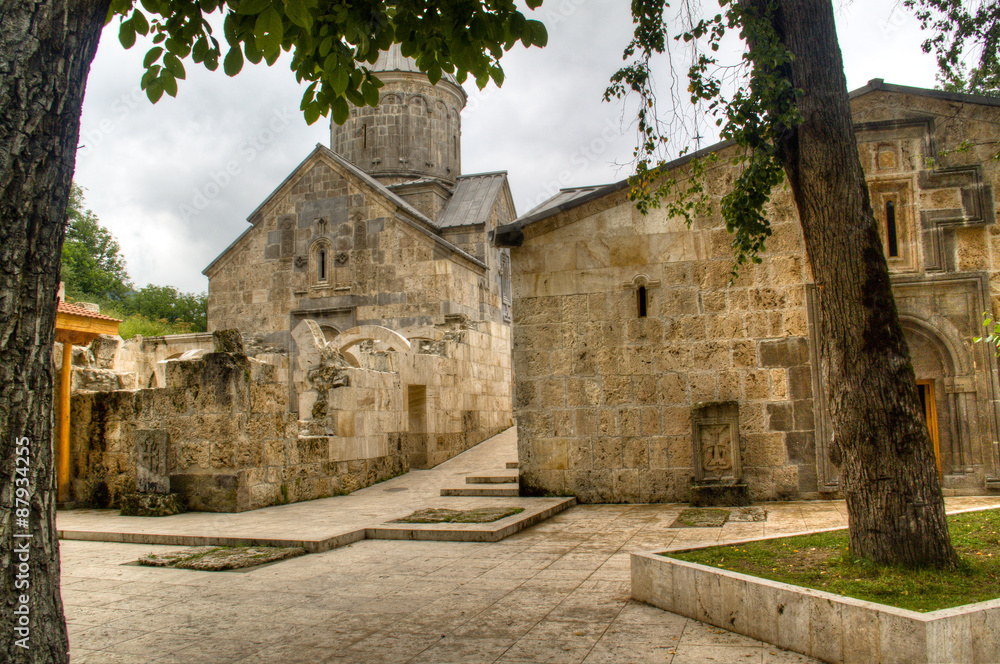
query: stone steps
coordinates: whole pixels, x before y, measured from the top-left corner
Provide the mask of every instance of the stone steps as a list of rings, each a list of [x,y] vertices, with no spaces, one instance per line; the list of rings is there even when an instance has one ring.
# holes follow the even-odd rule
[[[506,473],[506,474],[485,475],[467,476],[466,479],[466,484],[494,484],[517,483],[519,475]]]
[[[517,461],[510,461],[506,462],[506,468],[509,469],[518,469],[519,467],[519,462]]]
[[[487,486],[470,486],[458,488],[445,488],[441,489],[441,496],[471,496],[512,497],[519,497],[519,486],[515,483],[507,483],[505,484],[494,484]]]

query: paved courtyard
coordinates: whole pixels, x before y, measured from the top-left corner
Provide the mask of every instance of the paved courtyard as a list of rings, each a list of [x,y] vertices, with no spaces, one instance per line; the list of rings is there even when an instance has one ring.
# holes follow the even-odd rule
[[[817,661],[629,600],[629,553],[844,525],[846,521],[843,502],[766,504],[769,514],[765,523],[728,523],[720,528],[670,528],[683,505],[617,505],[577,506],[496,543],[364,540],[343,547],[245,571],[209,572],[143,567],[128,564],[144,554],[181,548],[161,545],[65,540],[61,542],[63,596],[69,625],[72,661],[76,664],[241,663],[478,664],[511,662],[560,664],[635,663],[691,664],[708,662],[770,664]],[[423,486],[447,484],[432,472],[422,470],[351,495],[238,515],[192,515],[188,527],[209,528],[214,517],[220,528],[262,532],[272,527],[286,536],[296,520],[310,533],[337,519],[336,505],[344,504],[347,520],[380,519],[400,509],[391,505],[404,493],[423,498],[406,506],[455,505]],[[117,522],[112,513],[89,512],[59,514],[59,528],[85,524],[92,530]],[[950,510],[1000,504],[996,498],[954,498],[948,500]],[[471,472],[468,458],[459,457],[437,472]],[[488,446],[475,452],[502,459],[508,452]],[[160,519],[158,530],[180,528]],[[397,491],[408,482],[414,493]],[[347,509],[360,500],[368,507]],[[491,504],[504,499],[472,500]],[[503,437],[492,445],[510,445]]]

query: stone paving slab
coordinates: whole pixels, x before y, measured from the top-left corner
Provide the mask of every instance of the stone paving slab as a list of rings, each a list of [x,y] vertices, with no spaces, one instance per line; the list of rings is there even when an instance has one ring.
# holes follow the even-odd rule
[[[508,459],[516,457],[516,429],[509,429],[431,470],[417,470],[347,495],[239,513],[194,512],[158,518],[120,516],[116,510],[64,510],[57,513],[57,530],[61,539],[190,546],[300,546],[313,553],[348,545],[369,537],[380,539],[429,539],[457,541],[495,541],[536,523],[575,504],[574,498],[522,498],[502,485],[493,485],[490,491],[453,496],[440,496],[442,487],[464,485],[466,478],[488,475],[510,475],[505,467]],[[421,509],[434,507],[459,510],[506,506],[525,508],[523,513],[492,524],[434,524],[429,527],[386,523]]]
[[[842,526],[847,523],[842,502],[769,504],[765,506],[778,524],[726,524],[721,528],[667,529],[685,505],[578,505],[496,543],[371,540],[242,572],[215,573],[124,565],[143,554],[170,550],[174,547],[78,541],[61,541],[62,591],[74,664],[254,664],[267,662],[329,664],[338,662],[427,664],[523,662],[715,664],[820,664],[815,660],[630,600],[629,552],[671,549],[681,542],[708,541],[735,541],[743,535],[730,527],[754,525],[765,535],[797,525],[804,530]],[[946,498],[949,510],[1000,506],[999,498]]]

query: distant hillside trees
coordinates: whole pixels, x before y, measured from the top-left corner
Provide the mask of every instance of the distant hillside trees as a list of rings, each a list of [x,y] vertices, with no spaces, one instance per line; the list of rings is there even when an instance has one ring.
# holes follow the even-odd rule
[[[96,302],[101,305],[103,313],[122,318],[121,334],[124,339],[139,334],[147,336],[205,331],[207,327],[207,294],[184,293],[171,286],[147,285],[138,290],[134,288],[118,243],[110,231],[100,224],[98,217],[86,207],[82,188],[74,183],[67,212],[69,225],[62,251],[62,276],[68,300]]]

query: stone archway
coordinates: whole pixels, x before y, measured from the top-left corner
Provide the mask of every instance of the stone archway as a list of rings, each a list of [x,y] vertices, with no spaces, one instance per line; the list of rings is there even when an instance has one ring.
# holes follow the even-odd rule
[[[374,341],[383,343],[392,350],[399,352],[408,353],[411,349],[411,344],[407,339],[398,333],[388,328],[375,325],[362,325],[350,329],[338,335],[329,341],[336,349],[342,353],[354,346],[365,341]]]
[[[963,475],[972,471],[971,464],[970,435],[966,414],[970,400],[975,398],[972,382],[966,378],[973,372],[956,330],[947,320],[937,316],[900,315],[913,363],[918,389],[928,409],[928,419],[933,439],[936,433],[940,468],[947,482],[949,476]]]

